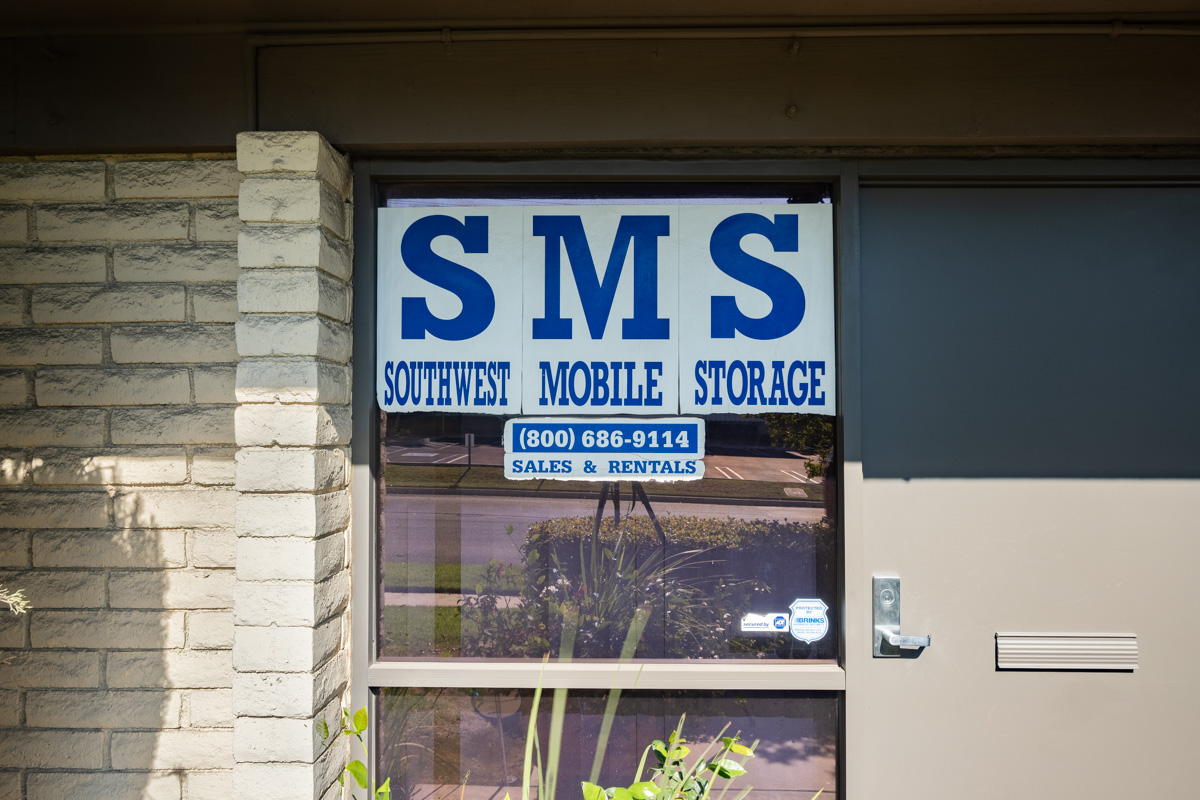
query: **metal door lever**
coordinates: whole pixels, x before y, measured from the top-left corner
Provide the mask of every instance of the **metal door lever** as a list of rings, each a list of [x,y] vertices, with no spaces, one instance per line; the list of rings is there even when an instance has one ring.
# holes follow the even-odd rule
[[[880,633],[883,639],[889,644],[895,647],[929,647],[932,639],[928,636],[918,636],[900,635],[891,631],[883,626],[878,626],[877,629]]]
[[[874,658],[891,658],[900,657],[902,648],[925,648],[931,646],[931,637],[904,635],[900,633],[900,581],[898,577],[890,576],[873,576]]]

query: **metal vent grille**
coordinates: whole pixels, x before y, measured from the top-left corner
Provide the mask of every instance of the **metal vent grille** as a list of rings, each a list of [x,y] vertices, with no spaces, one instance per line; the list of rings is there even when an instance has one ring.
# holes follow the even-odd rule
[[[1001,670],[1111,670],[1130,671],[1138,668],[1137,634],[1015,633],[998,633],[996,637],[997,668]]]

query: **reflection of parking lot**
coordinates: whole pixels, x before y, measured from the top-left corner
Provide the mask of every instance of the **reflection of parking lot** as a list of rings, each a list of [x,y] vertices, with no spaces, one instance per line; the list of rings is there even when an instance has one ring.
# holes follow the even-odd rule
[[[706,454],[706,478],[748,481],[763,481],[810,484],[820,482],[807,477],[806,464],[815,459],[795,452],[766,448],[720,448],[718,452]],[[469,449],[460,442],[427,441],[387,444],[387,456],[389,463],[409,465],[427,464],[445,466],[485,465],[502,466],[504,453],[500,445],[480,444]]]

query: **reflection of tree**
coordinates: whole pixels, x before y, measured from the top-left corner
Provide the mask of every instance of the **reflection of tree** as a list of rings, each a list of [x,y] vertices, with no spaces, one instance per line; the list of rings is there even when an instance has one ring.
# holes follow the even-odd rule
[[[792,448],[806,454],[826,455],[834,444],[834,418],[826,415],[808,414],[762,414],[761,417],[765,423],[772,446]]]

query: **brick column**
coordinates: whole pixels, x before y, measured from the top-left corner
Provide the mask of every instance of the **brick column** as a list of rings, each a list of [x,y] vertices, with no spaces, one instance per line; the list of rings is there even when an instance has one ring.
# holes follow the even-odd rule
[[[263,800],[331,797],[338,792],[337,777],[345,761],[344,738],[323,743],[317,733],[317,722],[324,717],[335,731],[348,680],[349,519],[351,303],[350,174],[347,160],[315,132],[239,134],[237,145],[238,166],[244,176],[239,199],[240,214],[237,343],[240,360],[237,373],[237,559],[234,616],[235,798]]]

